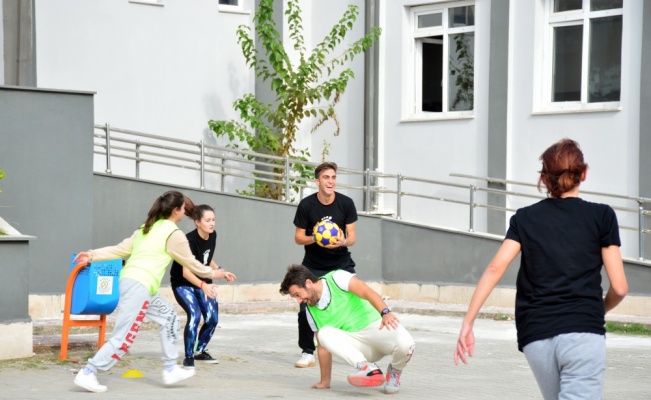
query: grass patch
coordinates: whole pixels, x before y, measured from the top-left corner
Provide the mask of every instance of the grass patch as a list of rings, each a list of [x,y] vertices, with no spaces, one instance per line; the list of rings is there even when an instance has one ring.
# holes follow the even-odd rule
[[[8,235],[4,230],[0,229],[0,236],[4,236]]]
[[[69,349],[68,354],[68,360],[59,360],[60,352],[59,347],[46,347],[44,348],[34,347],[34,356],[25,358],[0,361],[0,371],[7,369],[24,370],[41,370],[50,368],[56,366],[69,366],[70,368],[77,369],[82,367],[86,364],[87,360],[95,355],[97,349],[92,346],[80,346],[80,347]],[[140,364],[143,360],[155,364],[159,363],[159,359],[152,359],[139,355],[134,356],[127,353],[120,361],[120,366],[126,368],[131,367],[135,360]]]
[[[651,326],[643,324],[635,323],[627,323],[611,322],[607,322],[605,326],[607,332],[627,335],[651,336]]]
[[[513,316],[508,314],[505,314],[500,313],[496,314],[491,317],[493,320],[500,321],[509,321],[513,320]]]
[[[53,366],[60,365],[78,365],[78,362],[66,360],[59,360],[59,353],[49,352],[37,352],[31,357],[19,359],[8,360],[0,361],[0,370],[8,369],[21,370],[33,370],[46,369]],[[92,357],[94,354],[87,354],[86,358]]]

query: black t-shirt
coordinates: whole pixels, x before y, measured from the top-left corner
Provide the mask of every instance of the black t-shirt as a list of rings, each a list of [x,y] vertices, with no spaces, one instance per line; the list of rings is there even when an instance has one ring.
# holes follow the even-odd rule
[[[214,231],[209,234],[209,238],[205,240],[200,237],[196,229],[186,234],[189,244],[191,250],[196,259],[204,265],[209,266],[212,260],[216,246],[217,233]],[[174,261],[173,262],[170,273],[171,283],[173,288],[179,286],[194,286],[183,277],[183,267],[178,262]],[[212,283],[211,279],[198,277],[206,283]]]
[[[318,199],[316,193],[306,197],[299,203],[293,223],[296,227],[305,229],[307,235],[311,235],[314,227],[318,222],[328,219],[336,223],[346,236],[346,225],[356,222],[358,218],[356,209],[352,199],[335,191],[335,198],[332,204],[324,205]],[[321,276],[332,270],[344,269],[354,273],[355,264],[347,247],[341,247],[333,249],[328,249],[313,243],[305,246],[305,255],[302,263],[315,274]]]
[[[521,263],[517,278],[517,288],[515,312],[519,351],[529,343],[566,333],[588,333],[605,334],[603,292],[601,285],[602,248],[614,245],[621,246],[617,219],[614,210],[607,205],[587,202],[577,198],[550,198],[519,210],[511,219],[506,238],[521,243]]]

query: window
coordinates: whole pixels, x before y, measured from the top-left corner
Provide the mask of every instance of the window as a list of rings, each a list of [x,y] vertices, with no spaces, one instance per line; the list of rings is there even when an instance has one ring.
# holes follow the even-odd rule
[[[219,11],[223,12],[241,14],[249,14],[243,10],[243,0],[219,0],[218,7]]]
[[[622,0],[546,0],[546,50],[544,87],[542,91],[543,103],[554,109],[572,108],[579,109],[593,109],[617,107],[620,100],[621,76],[622,29],[623,16]]]
[[[410,10],[411,24],[413,28],[413,101],[409,101],[411,109],[409,114],[424,117],[457,116],[461,117],[471,115],[474,108],[474,59],[475,27],[475,7],[473,2],[464,1],[415,7]]]

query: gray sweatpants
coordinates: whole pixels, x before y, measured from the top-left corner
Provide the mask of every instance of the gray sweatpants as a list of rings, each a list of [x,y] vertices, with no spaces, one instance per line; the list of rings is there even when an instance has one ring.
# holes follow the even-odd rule
[[[589,333],[568,333],[530,343],[523,348],[524,353],[535,377],[545,400],[577,400],[581,399],[590,400],[596,400],[603,399],[606,352],[604,335]]]
[[[88,362],[86,366],[95,372],[99,370],[106,371],[113,367],[127,352],[134,341],[143,322],[146,317],[161,325],[159,329],[163,353],[162,359],[164,366],[175,365],[178,357],[178,350],[177,345],[179,325],[178,317],[172,305],[158,294],[152,296],[147,288],[135,280],[125,278],[119,282],[119,292],[120,296],[115,326],[110,338]]]

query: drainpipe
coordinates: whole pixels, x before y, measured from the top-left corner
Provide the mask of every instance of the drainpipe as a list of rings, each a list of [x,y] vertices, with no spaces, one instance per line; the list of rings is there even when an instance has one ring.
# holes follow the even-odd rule
[[[378,138],[378,72],[379,46],[376,42],[364,55],[365,64],[364,69],[364,91],[365,95],[364,102],[364,170],[376,171],[378,164],[378,150],[377,146]],[[371,27],[379,25],[379,0],[365,0],[365,32],[369,31]],[[378,197],[376,192],[365,194],[363,204],[370,204],[370,209],[363,210],[369,212],[378,209]],[[364,182],[364,185],[377,186],[377,177],[371,175],[370,182]],[[365,198],[370,195],[370,199]]]

